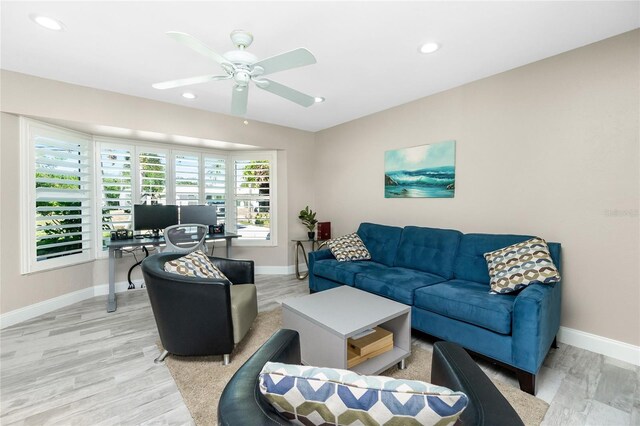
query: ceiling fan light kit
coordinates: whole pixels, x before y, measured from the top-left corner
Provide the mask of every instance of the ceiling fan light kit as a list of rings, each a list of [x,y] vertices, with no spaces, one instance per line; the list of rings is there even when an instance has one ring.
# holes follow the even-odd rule
[[[157,83],[152,85],[154,88],[162,90],[219,80],[234,80],[232,92],[231,113],[235,115],[242,115],[246,113],[248,97],[249,83],[253,82],[257,87],[272,93],[304,107],[308,107],[325,99],[313,97],[271,80],[261,77],[277,72],[304,66],[316,63],[316,59],[310,51],[304,48],[300,48],[264,59],[260,61],[255,55],[245,50],[253,41],[253,36],[250,32],[242,30],[234,30],[229,37],[237,49],[220,55],[212,50],[202,42],[189,34],[174,31],[166,32],[169,37],[197,52],[213,60],[221,66],[226,75],[205,75]]]

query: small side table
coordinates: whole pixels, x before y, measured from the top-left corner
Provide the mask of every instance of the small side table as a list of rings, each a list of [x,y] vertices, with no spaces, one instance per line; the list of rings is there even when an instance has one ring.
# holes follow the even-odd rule
[[[294,239],[290,241],[297,243],[296,244],[295,251],[295,271],[296,277],[300,280],[307,278],[308,274],[308,260],[306,251],[303,243],[307,242],[311,242],[311,251],[315,251],[318,250],[328,243],[329,240],[303,239]],[[302,251],[304,261],[307,267],[307,271],[301,274],[299,268],[299,252]]]

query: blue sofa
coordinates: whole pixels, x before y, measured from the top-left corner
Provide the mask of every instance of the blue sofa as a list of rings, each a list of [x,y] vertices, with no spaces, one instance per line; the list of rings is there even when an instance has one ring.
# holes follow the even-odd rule
[[[453,342],[515,371],[522,390],[535,395],[535,377],[555,339],[560,324],[561,284],[532,284],[516,294],[490,294],[488,267],[482,254],[526,240],[532,236],[491,234],[464,234],[455,230],[410,226],[403,228],[362,222],[357,232],[371,254],[371,261],[338,262],[327,249],[309,253],[309,286],[312,293],[344,285],[352,286],[412,306],[411,317],[412,328],[444,340]],[[561,244],[548,243],[552,259],[561,272]]]

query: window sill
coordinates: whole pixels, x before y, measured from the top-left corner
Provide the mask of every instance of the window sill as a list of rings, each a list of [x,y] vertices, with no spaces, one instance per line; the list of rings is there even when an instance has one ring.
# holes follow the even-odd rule
[[[232,246],[243,247],[277,247],[277,241],[271,240],[261,240],[243,239],[237,238],[239,239],[233,239]]]
[[[46,265],[37,265],[30,270],[25,272],[21,272],[21,275],[30,275],[47,272],[60,269],[77,266],[82,264],[91,263],[96,259],[83,259],[85,260],[80,260],[59,265],[48,266]]]

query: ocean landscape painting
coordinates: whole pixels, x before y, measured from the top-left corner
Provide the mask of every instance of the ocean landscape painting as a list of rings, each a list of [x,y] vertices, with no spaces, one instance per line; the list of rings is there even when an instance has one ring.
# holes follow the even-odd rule
[[[438,143],[394,150],[385,152],[385,198],[453,198],[455,191],[455,141],[446,141]]]

